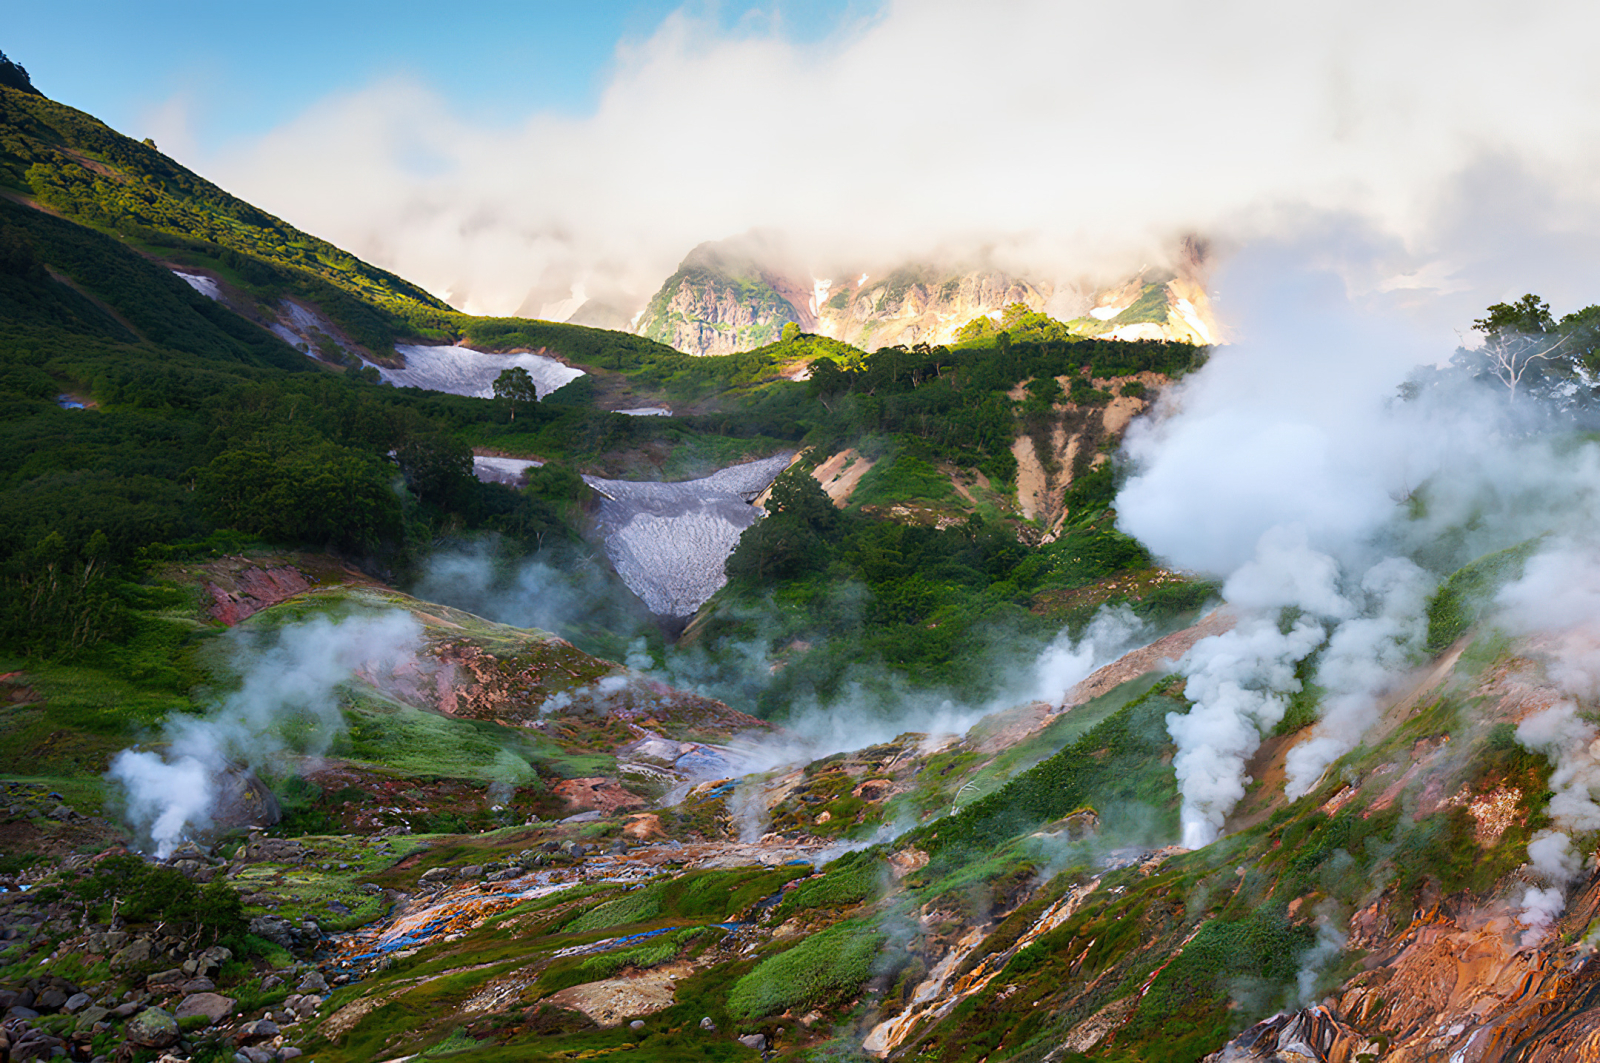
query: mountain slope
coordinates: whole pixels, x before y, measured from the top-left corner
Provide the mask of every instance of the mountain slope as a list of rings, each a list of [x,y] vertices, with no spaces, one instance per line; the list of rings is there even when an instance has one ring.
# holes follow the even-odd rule
[[[32,197],[67,216],[153,246],[182,247],[194,240],[246,257],[239,264],[247,275],[253,260],[284,268],[290,278],[306,274],[421,327],[433,312],[449,311],[447,304],[394,275],[374,267],[234,197],[161,154],[154,144],[125,137],[92,117],[39,95],[0,89],[0,184]]]

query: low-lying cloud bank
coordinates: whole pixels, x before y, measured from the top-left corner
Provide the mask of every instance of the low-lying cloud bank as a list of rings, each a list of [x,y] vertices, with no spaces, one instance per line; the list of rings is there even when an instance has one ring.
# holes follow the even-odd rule
[[[693,245],[759,228],[782,235],[798,267],[823,278],[943,253],[1056,279],[1121,275],[1160,261],[1184,234],[1198,233],[1225,248],[1303,228],[1307,216],[1346,215],[1381,237],[1360,284],[1446,299],[1434,325],[1459,324],[1468,310],[1532,287],[1562,304],[1596,288],[1590,245],[1600,231],[1599,68],[1590,59],[1600,8],[1570,0],[1515,7],[1473,1],[1441,17],[1435,4],[1374,2],[1287,6],[1260,1],[1076,5],[1030,0],[984,6],[945,0],[894,0],[870,15],[847,18],[822,42],[794,43],[777,19],[747,21],[730,30],[686,7],[645,38],[619,43],[612,76],[592,114],[531,113],[510,127],[457,111],[428,84],[398,78],[327,98],[272,133],[224,156],[188,160],[243,196],[476,312],[564,317],[588,298],[636,311]]]

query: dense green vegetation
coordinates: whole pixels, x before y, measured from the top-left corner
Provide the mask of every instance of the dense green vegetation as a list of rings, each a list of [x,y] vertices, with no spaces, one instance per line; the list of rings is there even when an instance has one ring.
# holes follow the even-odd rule
[[[692,358],[640,336],[546,322],[469,318],[232,198],[154,151],[50,100],[0,89],[0,177],[67,216],[0,201],[0,400],[9,410],[0,438],[9,473],[0,478],[0,640],[32,653],[100,653],[146,626],[133,600],[149,560],[220,548],[219,532],[338,552],[371,568],[397,573],[444,539],[495,533],[503,560],[574,539],[585,491],[571,470],[632,475],[647,455],[664,474],[686,476],[788,447],[873,441],[867,449],[887,457],[863,485],[859,506],[888,505],[907,496],[962,509],[937,462],[986,471],[1000,486],[1010,481],[1017,411],[1007,393],[1023,380],[1072,373],[1182,372],[1196,357],[1186,346],[1063,341],[1019,330],[955,350],[889,348],[870,354],[790,328],[764,348],[718,358]],[[1028,611],[1042,587],[1073,587],[1149,560],[1105,524],[1042,549],[1024,547],[992,507],[981,521],[935,531],[850,513],[802,531],[803,551],[784,544],[786,519],[766,522],[733,564],[736,585],[703,646],[740,635],[745,604],[775,593],[785,637],[824,636],[829,647],[749,701],[768,711],[798,690],[830,693],[859,664],[886,665],[919,685],[961,679],[969,693],[984,690],[989,678],[958,673],[947,662],[1010,632],[1047,636],[1062,618]],[[289,294],[320,306],[350,337],[376,351],[402,335],[460,338],[484,350],[551,350],[593,374],[542,402],[495,402],[371,386],[365,374],[322,370],[252,322],[197,294],[149,255],[210,268],[264,308]],[[551,462],[522,493],[471,478],[469,447],[537,454]],[[643,401],[669,402],[687,415],[670,418],[625,418],[595,410],[591,397],[617,380]],[[1102,511],[1113,487],[1109,468],[1075,488],[1075,507]],[[851,638],[869,629],[874,636],[847,652]],[[63,393],[91,408],[62,409]]]
[[[1094,585],[1111,577],[1150,571],[1154,562],[1139,544],[1114,530],[1102,504],[1055,542],[1025,546],[1002,523],[977,516],[947,528],[903,524],[834,508],[812,476],[793,468],[774,483],[765,518],[745,534],[726,566],[731,581],[713,602],[697,636],[706,643],[762,641],[774,654],[799,641],[809,646],[756,689],[738,691],[764,714],[781,717],[796,707],[837,698],[847,688],[857,689],[855,711],[870,711],[876,701],[897,697],[879,669],[887,669],[916,685],[944,689],[976,703],[1002,689],[1018,665],[1064,627],[1081,627],[1103,604],[1131,601],[1136,612],[1160,625],[1198,607],[1215,592],[1211,585],[1178,581],[1095,592]]]

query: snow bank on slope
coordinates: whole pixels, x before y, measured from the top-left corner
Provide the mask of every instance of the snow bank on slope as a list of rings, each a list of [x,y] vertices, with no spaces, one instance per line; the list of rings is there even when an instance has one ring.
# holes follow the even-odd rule
[[[405,367],[399,370],[377,365],[383,381],[397,386],[411,387],[482,398],[493,397],[493,381],[504,370],[514,367],[525,368],[533,380],[538,397],[542,399],[555,390],[584,375],[583,371],[567,366],[553,358],[528,353],[509,355],[486,353],[459,346],[397,345],[395,349],[405,360]]]
[[[743,531],[760,517],[760,511],[750,504],[789,464],[793,454],[786,454],[729,467],[702,479],[676,483],[623,481],[583,477],[601,497],[596,522],[611,562],[626,585],[658,616],[689,617],[727,581],[723,567]]]

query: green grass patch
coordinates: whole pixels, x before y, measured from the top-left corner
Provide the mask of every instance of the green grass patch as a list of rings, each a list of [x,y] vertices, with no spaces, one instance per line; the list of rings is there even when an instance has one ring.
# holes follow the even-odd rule
[[[793,948],[766,959],[735,984],[728,998],[728,1012],[747,1020],[792,1008],[822,1007],[851,993],[869,978],[880,946],[888,937],[866,921],[847,921],[808,938]]]

